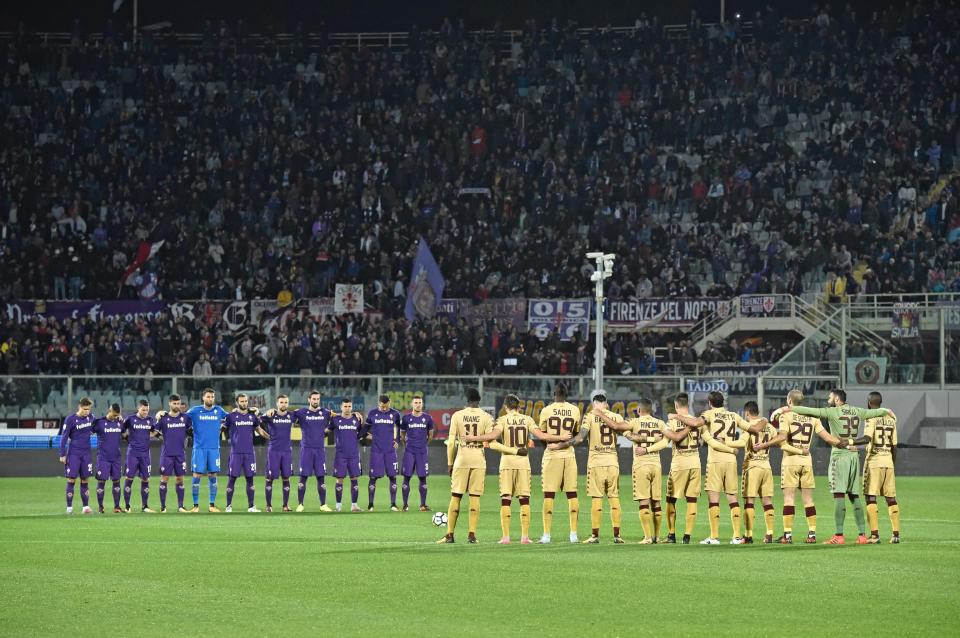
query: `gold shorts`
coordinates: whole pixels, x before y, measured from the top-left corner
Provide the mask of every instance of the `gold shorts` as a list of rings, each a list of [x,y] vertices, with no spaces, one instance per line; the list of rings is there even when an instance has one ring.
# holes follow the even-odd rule
[[[527,497],[530,495],[531,477],[531,471],[526,469],[500,469],[499,476],[500,495],[523,497]]]
[[[566,492],[574,492],[578,490],[577,466],[575,457],[567,458],[548,458],[544,460],[541,472],[542,486],[543,492],[551,492],[555,493]]]
[[[632,474],[633,500],[661,500],[661,494],[662,472],[660,465],[645,464],[633,467]]]
[[[701,469],[698,467],[695,468],[671,470],[668,476],[667,485],[667,496],[674,499],[687,498],[698,498],[701,487]]]
[[[792,488],[813,489],[815,486],[815,480],[812,465],[793,465],[789,466],[783,465],[781,468],[781,488]]]
[[[619,468],[616,466],[604,466],[600,467],[588,468],[587,473],[587,485],[588,495],[593,498],[600,498],[604,496],[611,498],[619,498]]]
[[[483,494],[486,470],[482,468],[454,468],[451,479],[451,492],[455,494],[468,494],[478,496]]]
[[[767,497],[773,497],[773,481],[772,470],[768,467],[756,467],[747,469],[743,474],[742,496],[746,498]]]
[[[736,494],[738,490],[738,479],[737,466],[736,462],[724,462],[720,463],[708,463],[706,474],[706,491],[721,492],[728,494]]]
[[[872,468],[868,466],[864,470],[864,478],[863,491],[865,495],[876,496],[881,496],[889,498],[896,498],[895,475],[894,468],[890,467],[884,467]]]

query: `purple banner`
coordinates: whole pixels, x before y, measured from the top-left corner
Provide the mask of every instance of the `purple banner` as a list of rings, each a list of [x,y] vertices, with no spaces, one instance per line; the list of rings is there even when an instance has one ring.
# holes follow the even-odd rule
[[[458,299],[446,298],[441,300],[437,307],[436,316],[443,316],[454,322],[464,319],[470,325],[476,320],[486,321],[495,320],[506,323],[520,331],[525,331],[527,327],[527,300],[518,298],[489,299],[476,304],[470,299]]]
[[[65,319],[78,320],[85,317],[93,321],[116,318],[131,321],[142,318],[151,318],[168,310],[167,302],[157,301],[111,300],[107,301],[47,302],[42,301],[14,302],[4,304],[7,317],[19,323],[28,321],[35,317],[51,317],[61,321]]]

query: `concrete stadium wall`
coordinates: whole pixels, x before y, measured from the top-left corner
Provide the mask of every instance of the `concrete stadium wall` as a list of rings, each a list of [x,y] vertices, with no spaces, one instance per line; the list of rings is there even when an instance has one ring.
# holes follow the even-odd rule
[[[960,449],[903,448],[897,452],[897,474],[905,476],[949,476],[960,475]],[[20,477],[63,476],[63,466],[59,463],[56,450],[0,450],[0,477]],[[430,445],[429,459],[431,474],[442,475],[446,473],[446,447],[439,444]],[[830,452],[829,447],[821,446],[813,450],[815,472],[820,475],[826,474]],[[621,473],[629,475],[631,464],[631,448],[620,448],[619,455]],[[538,447],[530,449],[531,466],[534,474],[540,474],[543,449]],[[487,451],[488,474],[497,474],[499,466],[499,453]],[[587,448],[575,448],[580,473],[586,472]],[[257,447],[258,476],[264,474],[266,447]],[[159,446],[153,446],[152,451],[154,477],[159,469]],[[222,474],[226,473],[227,457],[230,449],[224,446],[221,451]],[[332,475],[333,463],[333,449],[327,448],[327,473]],[[775,453],[771,461],[774,473],[780,474],[780,454]],[[670,451],[660,452],[664,470],[669,471]],[[368,469],[369,449],[364,447],[361,452],[364,473]],[[294,475],[300,451],[294,450]],[[705,462],[707,449],[701,449],[701,461]]]

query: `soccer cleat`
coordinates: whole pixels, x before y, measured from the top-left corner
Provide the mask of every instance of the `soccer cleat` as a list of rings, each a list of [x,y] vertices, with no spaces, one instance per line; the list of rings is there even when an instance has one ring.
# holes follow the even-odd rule
[[[467,539],[468,544],[479,544],[478,540],[474,534],[470,534],[469,536],[468,534],[468,541]]]
[[[100,514],[104,514],[105,512],[104,508],[102,506],[98,508],[98,513]]]
[[[128,514],[131,513],[131,508],[128,506],[127,505],[124,509],[124,513]]]
[[[273,511],[273,510],[272,506],[267,506],[264,510],[268,513],[272,513]]]
[[[368,512],[372,512],[374,511],[374,507],[373,505],[369,505],[367,509]]]
[[[845,539],[843,535],[835,535],[836,534],[822,544],[841,545],[845,545]]]
[[[261,510],[260,510],[254,506],[250,507],[249,507],[247,511],[249,513],[261,513]]]
[[[657,536],[653,536],[655,537],[652,537],[652,544],[657,544],[659,543],[659,539]]]
[[[213,513],[220,513],[221,511],[220,509],[213,505],[212,505],[208,507],[208,512]]]
[[[392,505],[390,509],[390,511],[395,512],[399,512],[401,511],[396,505]]]
[[[319,510],[322,512],[326,512],[328,513],[333,511],[328,505],[324,504],[320,506]]]
[[[654,542],[652,538],[646,537],[640,541],[638,541],[638,544],[644,545],[653,544]]]
[[[92,514],[92,509],[88,506],[83,506],[82,510],[82,514]]]
[[[156,511],[148,507],[144,507],[146,508],[142,508],[142,513],[148,514],[152,514],[157,513]]]
[[[600,542],[598,537],[596,536],[591,535],[590,537],[583,541],[582,540],[582,544],[599,544]]]
[[[731,539],[730,544],[733,545],[740,545],[744,544],[744,539],[740,537],[735,537]]]
[[[615,544],[625,544],[625,541],[621,538],[623,537],[615,536],[612,542]]]
[[[808,532],[808,535],[805,540],[805,544],[815,544],[817,543],[817,539],[815,534],[809,534]]]
[[[793,539],[791,534],[784,534],[778,539],[778,543],[781,544],[791,544],[793,543]]]
[[[72,515],[73,513],[73,507],[67,507],[66,510],[66,514],[68,515]]]
[[[898,536],[892,536],[889,542],[891,544],[900,544],[900,537]]]
[[[682,538],[681,543],[682,544],[687,545],[691,544],[691,540],[690,536],[685,534]]]
[[[182,507],[178,507],[177,513],[188,513],[188,511],[186,508]]]
[[[341,503],[337,503],[335,507],[335,511],[339,513],[340,512],[342,511],[342,505]]]
[[[773,542],[773,536],[772,534],[768,534],[764,536],[763,543],[766,544],[772,544]]]
[[[666,538],[664,542],[668,544],[676,544],[677,542],[676,536],[675,533],[669,533]]]
[[[868,544],[868,542],[867,538],[865,534],[859,534],[856,543],[858,545]]]
[[[288,512],[288,513],[293,511],[290,507],[286,506],[285,505],[282,509],[283,512]]]
[[[705,545],[720,545],[720,541],[718,539],[709,537],[704,539],[698,544]]]
[[[405,512],[409,511],[409,507],[406,505],[404,505],[401,511]]]
[[[527,536],[522,536],[520,542],[520,544],[530,544],[532,543],[531,539]]]
[[[233,511],[232,505],[227,505],[224,511],[227,513],[232,513]]]
[[[453,534],[447,534],[435,543],[437,544],[452,544],[455,542]]]
[[[754,544],[754,541],[752,537],[748,536],[742,538],[742,543],[740,544]]]
[[[167,509],[166,507],[162,507],[160,511],[161,514],[163,514],[167,513]]]
[[[538,544],[550,544],[551,542],[551,536],[548,534],[543,534],[538,542]]]
[[[114,513],[123,513],[123,511],[121,508],[117,507],[116,506],[113,510]]]
[[[304,510],[305,509],[303,504],[301,503],[302,504],[298,504],[295,511],[299,513],[303,512]]]
[[[879,537],[871,535],[867,540],[867,544],[881,544],[881,541]]]
[[[432,510],[428,507],[429,506],[424,505],[422,505],[419,507],[419,511],[422,512],[428,512]]]
[[[198,505],[195,504],[191,509],[190,512],[193,513],[199,513],[200,510]]]
[[[506,545],[511,544],[511,541],[509,537],[505,536],[500,539],[497,543],[498,544]]]
[[[574,544],[579,543],[579,539],[577,533],[575,532],[571,532],[569,536],[569,542]]]
[[[350,511],[355,513],[364,511],[358,506],[359,505],[353,504],[351,505],[351,509]]]

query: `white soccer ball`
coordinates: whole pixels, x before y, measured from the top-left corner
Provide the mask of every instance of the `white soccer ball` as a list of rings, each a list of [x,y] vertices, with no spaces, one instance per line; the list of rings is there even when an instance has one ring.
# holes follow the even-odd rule
[[[448,521],[447,513],[437,511],[434,515],[432,519],[434,525],[439,527],[447,525]]]

